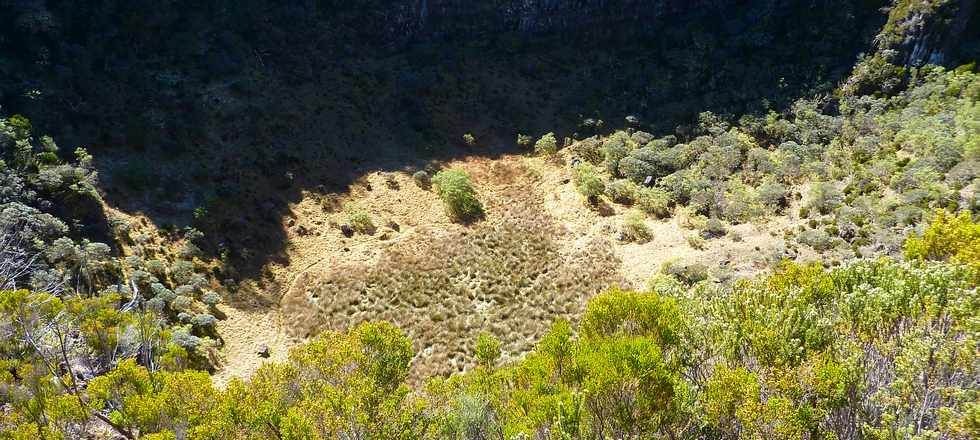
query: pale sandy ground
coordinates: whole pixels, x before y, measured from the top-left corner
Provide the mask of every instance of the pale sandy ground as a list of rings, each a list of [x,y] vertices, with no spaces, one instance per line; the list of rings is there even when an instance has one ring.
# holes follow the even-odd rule
[[[693,249],[684,238],[694,233],[681,227],[680,219],[647,220],[655,239],[642,245],[616,241],[616,235],[627,208],[610,203],[611,212],[604,216],[585,205],[571,182],[571,169],[567,165],[521,156],[508,156],[496,160],[473,158],[446,165],[463,167],[470,173],[484,204],[492,205],[501,182],[527,178],[545,198],[543,205],[556,222],[569,231],[562,245],[561,253],[571,253],[597,238],[611,241],[622,264],[619,273],[629,288],[642,289],[651,276],[657,273],[665,261],[676,257],[686,262],[701,262],[713,268],[727,260],[734,277],[748,277],[767,267],[767,259],[783,247],[782,231],[794,223],[785,217],[758,224],[743,224],[731,228],[742,236],[741,242],[724,238],[708,240],[705,250]],[[290,209],[294,215],[283,219],[289,241],[289,265],[269,267],[281,288],[280,296],[304,294],[300,289],[337,266],[352,262],[367,263],[375,261],[383,248],[397,241],[409,240],[460,227],[449,221],[437,196],[432,192],[419,189],[407,173],[372,173],[351,186],[349,194],[342,197],[342,205],[368,212],[375,220],[378,232],[370,236],[359,234],[347,239],[331,223],[345,223],[347,218],[346,212],[326,212],[322,195],[310,193]],[[262,311],[249,311],[221,306],[227,317],[217,327],[226,344],[221,351],[222,367],[214,376],[215,383],[223,387],[232,377],[247,378],[265,361],[284,361],[290,348],[312,335],[291,335],[289,323],[303,318],[309,312],[288,306]],[[271,355],[267,360],[258,356],[257,347],[267,344]],[[513,175],[517,169],[529,171],[537,178]],[[398,190],[388,188],[389,178],[397,182]]]

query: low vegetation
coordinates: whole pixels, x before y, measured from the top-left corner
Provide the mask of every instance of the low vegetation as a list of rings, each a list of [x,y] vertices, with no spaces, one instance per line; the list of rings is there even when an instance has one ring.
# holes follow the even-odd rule
[[[432,178],[432,182],[435,186],[437,193],[443,201],[448,215],[456,221],[467,222],[476,220],[483,216],[483,208],[478,198],[469,176],[465,171],[457,169],[447,169],[439,172]]]
[[[978,312],[976,260],[930,238],[951,228],[971,240],[978,224],[942,213],[922,237],[910,239],[907,245],[915,259],[903,262],[887,258],[857,260],[830,271],[817,264],[786,263],[771,275],[726,287],[694,281],[690,288],[672,275],[652,283],[654,291],[636,292],[612,289],[590,300],[578,325],[560,319],[523,359],[498,365],[502,346],[489,334],[475,339],[476,368],[464,374],[429,379],[424,387],[409,388],[406,381],[414,354],[411,341],[390,324],[359,324],[346,333],[326,332],[292,352],[287,362],[264,365],[250,381],[233,381],[224,391],[213,388],[206,374],[182,370],[177,358],[164,350],[117,362],[110,370],[83,384],[80,372],[65,376],[50,367],[65,350],[41,351],[29,342],[41,324],[60,342],[72,315],[80,318],[83,341],[97,348],[95,355],[112,353],[105,342],[141,320],[139,314],[91,315],[95,303],[66,304],[23,291],[5,291],[0,299],[5,315],[29,318],[6,321],[4,330],[15,336],[2,346],[10,372],[3,377],[9,409],[0,419],[0,425],[11,438],[73,436],[100,422],[123,437],[172,438],[179,433],[190,438],[533,438],[543,432],[558,438],[845,438],[975,438],[980,432],[976,423],[978,364],[975,357]],[[150,332],[134,350],[161,336]],[[115,325],[85,326],[91,320]],[[79,360],[67,359],[65,365],[83,365]]]
[[[169,200],[171,209],[194,213],[183,227],[129,216],[106,204],[93,157],[84,149],[64,150],[21,115],[0,118],[0,440],[100,438],[149,439],[454,439],[465,440],[736,439],[980,439],[980,295],[980,78],[974,63],[951,69],[930,65],[951,28],[972,23],[959,2],[895,0],[874,52],[860,57],[851,74],[832,93],[827,71],[791,75],[824,84],[798,88],[826,92],[792,102],[782,84],[761,112],[730,115],[724,109],[749,109],[758,96],[729,86],[725,78],[773,75],[772,64],[745,59],[716,69],[711,62],[750,52],[773,35],[828,36],[820,44],[840,51],[872,5],[840,5],[815,23],[840,21],[849,34],[789,23],[778,33],[749,23],[759,16],[772,28],[769,4],[753,4],[719,34],[737,42],[718,43],[712,33],[664,28],[661,51],[672,67],[641,72],[616,59],[617,78],[586,96],[620,96],[629,82],[665,92],[656,101],[617,99],[613,108],[654,108],[692,90],[722,90],[711,109],[672,131],[631,114],[615,132],[601,119],[582,116],[574,134],[517,135],[516,143],[540,158],[525,159],[535,185],[512,184],[519,170],[496,166],[476,177],[508,182],[480,195],[466,170],[433,166],[411,176],[417,186],[438,196],[453,224],[388,221],[391,212],[316,194],[318,206],[296,205],[296,212],[324,217],[270,222],[289,237],[329,234],[343,218],[338,255],[300,255],[318,274],[291,278],[278,305],[301,343],[248,376],[217,387],[212,381],[223,339],[218,326],[242,277],[228,255],[248,258],[252,248],[210,235],[260,219],[230,206],[232,185]],[[318,69],[321,81],[343,78],[341,90],[369,90],[405,111],[346,122],[336,145],[368,145],[362,134],[395,116],[414,114],[389,135],[410,142],[435,141],[425,119],[435,108],[462,109],[468,119],[489,108],[523,109],[513,119],[527,121],[555,113],[529,104],[567,107],[575,93],[526,93],[513,103],[494,88],[470,90],[465,79],[496,75],[499,70],[472,69],[471,51],[498,52],[481,46],[449,51],[452,67],[420,68],[432,48],[369,64],[375,73],[360,76],[352,63]],[[245,71],[242,76],[152,75],[174,98],[217,78],[229,79],[230,91],[208,86],[207,109],[167,122],[158,109],[124,124],[124,139],[159,142],[165,130],[181,142],[209,138],[234,146],[241,132],[271,145],[288,145],[290,124],[270,115],[304,99],[269,99],[316,70],[299,64],[277,74],[275,64],[296,62],[255,48],[239,68],[230,53],[228,71]],[[81,45],[53,45],[67,28],[43,5],[16,5],[0,22],[16,21],[17,35],[0,39],[0,47],[25,47],[0,59],[0,72],[47,70],[70,79],[57,94],[29,90],[15,98],[72,114],[100,101],[117,115],[129,100],[72,90],[95,90],[121,66],[150,66],[123,58],[95,56]],[[301,175],[304,153],[219,152],[192,180],[218,169],[241,182],[268,174],[282,191],[323,177]],[[159,196],[187,175],[157,171],[151,159],[132,157],[106,165],[129,197]],[[741,240],[753,222],[789,248],[749,261],[710,262],[683,254],[710,252]],[[583,66],[548,65],[555,58],[581,65],[581,53],[512,58],[520,43],[487,59],[515,60],[517,76],[588,79]],[[670,239],[680,243],[640,290],[628,286],[621,263]],[[497,141],[495,116],[460,137],[461,129],[443,140],[470,153]],[[591,210],[556,208],[539,190],[541,182],[571,183]],[[349,93],[344,106],[303,104],[282,115],[343,115],[344,108],[383,108]],[[618,236],[581,239],[558,221],[577,213],[614,218],[588,225],[592,232]],[[380,194],[435,196],[400,185],[398,171],[387,173]],[[346,33],[356,16],[330,14],[317,30]],[[135,14],[124,20],[133,29],[183,16]],[[91,15],[68,4],[54,9],[66,23]],[[288,271],[271,265],[254,274],[258,284]],[[229,31],[219,35],[226,46],[254,48]],[[755,277],[736,280],[734,266],[752,263]],[[260,199],[266,220],[276,220],[277,203]],[[223,106],[270,111],[252,119]],[[454,84],[455,101],[438,91],[437,83]],[[662,224],[672,218],[682,227],[683,240]],[[341,55],[370,47],[353,44],[331,49]],[[967,57],[976,45],[960,44],[950,52]],[[160,107],[194,108],[165,96]],[[80,65],[74,70],[60,60],[77,52]],[[148,40],[136,45],[141,59],[155,46]],[[662,109],[667,122],[673,114],[692,114],[690,109]],[[698,27],[714,19],[693,17],[683,27]],[[0,82],[5,91],[23,88],[19,80]],[[375,240],[376,224],[371,211],[387,222]],[[785,17],[819,10],[793,7]],[[274,357],[266,346],[256,348],[261,358]],[[633,42],[610,56],[630,55]],[[204,54],[207,46],[177,44]],[[152,65],[175,63],[150,55]],[[91,76],[93,58],[104,72]],[[520,129],[542,133],[536,122]],[[570,175],[550,173],[569,164]],[[532,89],[514,83],[515,95]],[[117,18],[91,17],[93,25]],[[303,133],[320,143],[318,131]]]

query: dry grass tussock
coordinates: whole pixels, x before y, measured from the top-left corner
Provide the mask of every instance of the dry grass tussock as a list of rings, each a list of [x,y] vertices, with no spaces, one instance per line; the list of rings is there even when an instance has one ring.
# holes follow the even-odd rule
[[[490,332],[501,340],[504,353],[525,353],[557,317],[576,320],[589,297],[618,281],[619,262],[609,241],[596,239],[571,251],[561,249],[563,244],[573,240],[569,232],[552,218],[542,206],[542,197],[532,186],[513,177],[514,169],[492,165],[484,170],[475,170],[475,180],[492,186],[484,189],[491,213],[486,221],[467,228],[425,228],[385,248],[374,262],[356,262],[338,265],[315,277],[300,278],[283,300],[283,313],[290,318],[290,331],[299,336],[312,335],[323,329],[343,329],[364,321],[387,320],[406,330],[416,345],[418,357],[413,364],[415,374],[447,373],[464,369],[464,359],[473,352],[477,337],[482,332]]]

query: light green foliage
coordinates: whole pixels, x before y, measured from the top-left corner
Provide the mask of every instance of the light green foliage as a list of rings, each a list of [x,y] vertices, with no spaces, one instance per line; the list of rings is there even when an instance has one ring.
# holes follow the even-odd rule
[[[661,188],[653,187],[642,187],[636,192],[634,204],[639,210],[651,216],[658,218],[665,218],[670,217],[670,209],[672,201],[669,193]]]
[[[928,227],[920,237],[910,237],[905,244],[905,257],[914,260],[946,260],[956,263],[972,265],[975,271],[980,272],[980,223],[974,222],[969,212],[962,212],[958,215],[952,215],[943,210],[937,210]]]
[[[532,352],[520,360],[499,366],[500,342],[485,333],[478,338],[473,358],[480,368],[449,378],[434,378],[413,393],[405,383],[414,353],[407,338],[389,324],[362,324],[346,333],[327,332],[292,352],[288,362],[264,365],[249,381],[234,380],[223,392],[213,388],[205,372],[150,370],[128,359],[90,382],[79,395],[65,394],[55,378],[20,367],[16,377],[3,370],[0,379],[17,384],[42,406],[17,399],[0,420],[5,434],[57,436],[99,413],[121,434],[170,439],[179,432],[192,438],[456,438],[532,438],[536,432],[556,432],[562,438],[602,439],[622,434],[628,438],[844,438],[857,427],[870,438],[970,438],[976,435],[976,343],[980,330],[974,318],[980,310],[976,297],[976,255],[967,264],[921,261],[903,263],[885,259],[856,261],[829,272],[821,266],[786,263],[770,276],[726,286],[699,283],[689,289],[671,277],[655,277],[650,293],[612,289],[591,299],[576,330],[566,321],[557,321]],[[32,295],[22,292],[0,296],[2,311],[20,316],[57,316],[65,308],[57,301],[42,301],[43,307],[22,308]],[[969,219],[937,218],[935,229],[969,230],[977,225]],[[909,249],[927,248],[931,236],[909,244]],[[2,344],[4,350],[16,349],[16,339]]]
[[[624,132],[618,131],[603,141],[602,146],[602,150],[607,169],[613,176],[622,176],[619,173],[619,163],[629,153],[631,144],[628,135]]]
[[[478,365],[485,368],[493,368],[496,364],[501,355],[500,342],[497,338],[490,334],[482,333],[478,338],[476,346],[476,351],[475,355]]]
[[[483,207],[477,198],[475,189],[470,181],[469,175],[465,171],[457,169],[442,170],[434,176],[432,180],[438,194],[445,204],[448,215],[458,221],[466,222],[475,220],[483,215]]]
[[[517,145],[524,147],[526,147],[530,146],[533,141],[533,139],[530,135],[522,134],[518,134],[516,140]]]
[[[352,227],[356,232],[369,235],[374,233],[376,231],[376,227],[371,217],[367,212],[356,210],[349,213],[349,221]]]
[[[624,240],[639,243],[646,243],[653,239],[653,234],[649,227],[645,224],[645,217],[641,212],[633,211],[626,215],[621,229],[621,233]]]
[[[628,205],[634,204],[640,192],[640,186],[626,179],[620,179],[609,182],[605,186],[605,195],[615,202]]]
[[[471,146],[475,146],[477,142],[476,138],[473,134],[469,133],[467,133],[462,136],[463,141],[466,145]]]
[[[599,176],[594,166],[588,163],[579,163],[574,170],[574,183],[577,190],[586,200],[589,205],[594,205],[598,203],[600,197],[605,191],[605,184]]]
[[[832,183],[826,182],[817,182],[812,185],[809,192],[807,201],[805,206],[813,212],[825,215],[831,213],[840,206],[843,200],[843,195],[839,189]]]
[[[534,145],[534,153],[537,155],[550,157],[556,154],[558,150],[558,144],[554,133],[549,132],[536,141]]]

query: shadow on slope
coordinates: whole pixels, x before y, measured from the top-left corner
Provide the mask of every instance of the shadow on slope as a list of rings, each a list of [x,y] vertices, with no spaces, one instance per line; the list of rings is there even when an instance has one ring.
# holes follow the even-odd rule
[[[536,136],[554,130],[560,138],[593,134],[579,125],[586,118],[607,119],[605,127],[621,126],[624,115],[639,115],[642,128],[663,135],[705,110],[736,115],[778,109],[798,96],[829,91],[849,70],[858,52],[865,49],[884,19],[878,11],[880,0],[830,8],[813,6],[809,1],[777,6],[765,1],[689,12],[629,27],[595,25],[582,31],[536,35],[508,32],[459,39],[431,38],[395,52],[358,39],[358,33],[326,29],[324,23],[290,23],[289,16],[276,10],[219,21],[222,29],[205,21],[213,11],[183,11],[162,30],[119,19],[113,32],[69,26],[62,37],[84,55],[40,71],[3,65],[21,75],[48,95],[5,94],[8,111],[24,113],[67,144],[90,146],[97,156],[108,201],[126,211],[145,213],[159,225],[194,225],[206,233],[205,251],[228,258],[226,278],[260,278],[268,262],[286,263],[284,217],[305,192],[342,193],[370,171],[410,171],[468,155],[494,156],[519,151],[513,141],[518,132]],[[462,134],[474,133],[477,146],[463,145]]]

